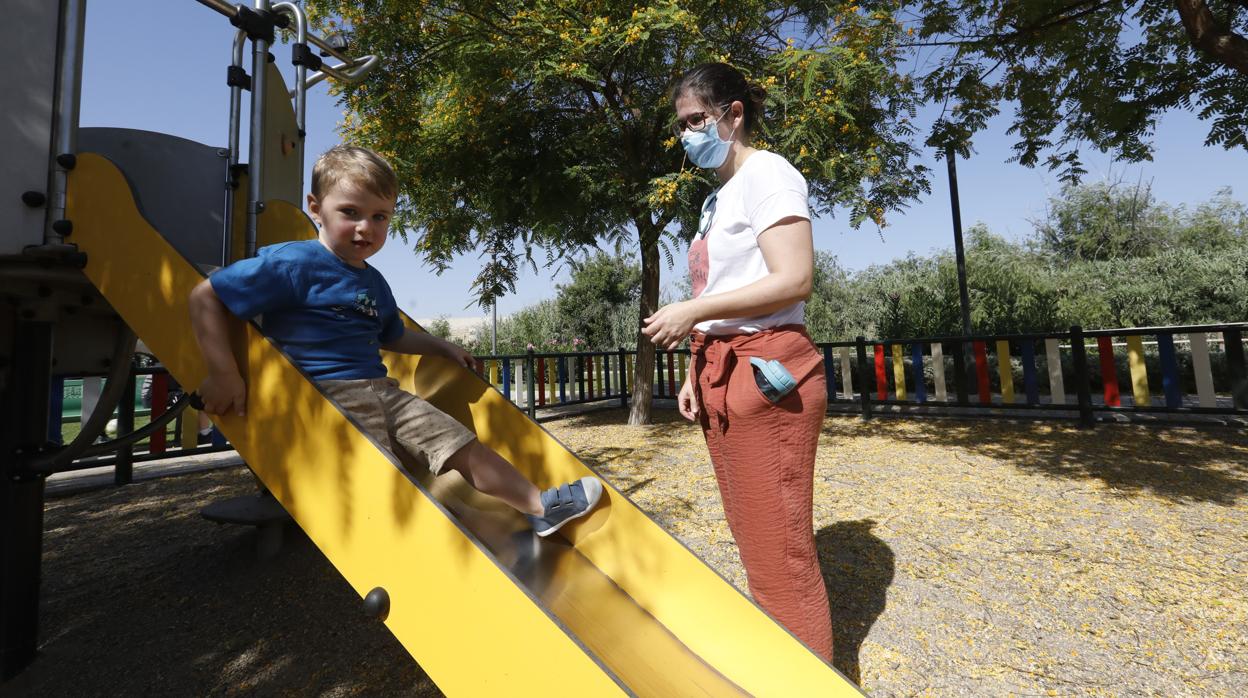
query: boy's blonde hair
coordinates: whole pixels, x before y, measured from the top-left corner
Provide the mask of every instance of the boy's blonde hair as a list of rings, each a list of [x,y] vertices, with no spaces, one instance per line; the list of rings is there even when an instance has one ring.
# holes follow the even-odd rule
[[[396,199],[398,191],[398,179],[393,169],[387,161],[372,150],[357,146],[339,145],[328,150],[317,159],[312,171],[311,194],[319,200],[335,186],[346,183],[360,187],[382,198]]]

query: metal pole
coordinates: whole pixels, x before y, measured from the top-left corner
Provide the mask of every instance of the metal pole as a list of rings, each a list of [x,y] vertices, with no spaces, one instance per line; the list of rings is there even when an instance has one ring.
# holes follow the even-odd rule
[[[6,348],[12,356],[8,384],[0,388],[4,418],[0,423],[0,524],[0,635],[0,680],[7,680],[20,672],[34,659],[37,649],[44,503],[44,475],[21,470],[22,462],[40,454],[47,440],[54,331],[52,323],[17,321],[10,325],[18,339]]]
[[[536,395],[535,372],[535,349],[529,348],[527,352],[525,367],[527,390],[527,411],[528,415],[531,419],[535,419],[536,415]]]
[[[859,375],[861,410],[863,418],[869,420],[872,415],[869,381],[871,376],[867,361],[865,336],[856,336],[855,345]]]
[[[236,7],[231,3],[224,0],[197,0],[202,4],[226,16],[233,16]]]
[[[970,315],[969,296],[966,277],[965,258],[956,171],[956,154],[952,145],[948,145],[945,149],[945,154],[949,177],[952,215],[954,232],[956,261],[964,335],[969,337],[972,333]]]
[[[223,236],[221,254],[221,265],[226,267],[232,260],[233,217],[235,193],[238,183],[235,179],[240,156],[240,138],[241,102],[243,85],[234,83],[230,88],[230,97],[228,135],[225,211],[223,218]],[[246,32],[240,28],[235,34],[231,56],[231,71],[242,69],[244,51],[247,38]]]
[[[80,110],[81,82],[86,13],[85,0],[61,0],[60,18],[58,36],[58,60],[54,112],[54,125],[49,205],[43,243],[50,245],[64,245],[65,230],[60,222],[65,218],[68,171],[74,167],[77,148],[77,138]]]
[[[250,121],[249,188],[247,211],[247,225],[245,243],[245,257],[249,258],[255,256],[258,226],[258,217],[264,210],[262,185],[265,124],[264,103],[269,42],[262,38],[252,38],[252,85]],[[255,10],[265,12],[270,11],[270,0],[255,0]]]
[[[1075,325],[1070,328],[1070,337],[1072,353],[1072,360],[1078,405],[1079,417],[1079,424],[1081,428],[1094,428],[1095,422],[1091,400],[1091,393],[1084,336],[1081,326]]]
[[[491,353],[495,355],[498,353],[497,346],[497,303],[496,300],[492,303],[492,319],[491,342]]]
[[[132,370],[126,380],[126,384],[122,399],[118,406],[117,433],[123,436],[134,431],[136,376]],[[133,479],[133,445],[124,445],[117,451],[114,467],[114,485],[123,485],[131,483]]]

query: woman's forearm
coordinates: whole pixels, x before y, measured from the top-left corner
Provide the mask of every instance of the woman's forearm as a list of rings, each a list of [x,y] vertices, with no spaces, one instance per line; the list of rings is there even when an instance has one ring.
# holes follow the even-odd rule
[[[769,314],[810,298],[811,284],[809,275],[789,275],[772,273],[744,287],[723,293],[701,296],[693,301],[698,322],[717,319],[751,317]]]

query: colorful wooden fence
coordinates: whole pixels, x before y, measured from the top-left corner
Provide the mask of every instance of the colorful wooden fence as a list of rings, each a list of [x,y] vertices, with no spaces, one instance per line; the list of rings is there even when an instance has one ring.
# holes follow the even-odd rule
[[[884,339],[821,343],[830,406],[854,404],[868,417],[874,405],[913,405],[927,408],[960,407],[1033,410],[1076,414],[1084,423],[1091,424],[1097,411],[1132,411],[1248,414],[1248,375],[1242,336],[1248,324],[1185,326],[1086,331],[1074,326],[1069,332],[1027,335]],[[633,389],[634,351],[481,356],[478,367],[504,395],[536,415],[536,409],[616,400],[626,406]],[[690,358],[687,350],[656,352],[651,394],[657,398],[674,399],[687,376]]]
[[[854,405],[868,418],[876,405],[907,405],[928,408],[990,408],[1034,411],[1062,416],[1074,412],[1085,426],[1093,424],[1096,412],[1120,411],[1248,415],[1248,375],[1243,338],[1248,322],[1222,325],[1160,327],[1086,331],[1074,326],[1069,332],[1027,335],[884,339],[821,343],[830,407]],[[635,351],[505,355],[476,357],[476,370],[504,395],[536,417],[537,409],[614,401],[627,406],[634,388]],[[226,448],[222,443],[198,446],[194,412],[188,408],[169,429],[159,430],[138,444],[146,452],[131,448],[113,456],[83,460],[79,467],[138,461]],[[675,399],[689,372],[689,351],[656,351],[651,394],[658,398]],[[129,381],[140,386],[142,374],[153,374],[150,419],[157,419],[164,411],[169,391],[168,375],[159,368],[137,369]],[[50,423],[52,440],[62,432],[59,417]],[[128,411],[120,421],[134,420]]]
[[[1242,335],[1248,324],[1162,327],[1088,331],[1075,327],[1068,332],[1051,334],[866,340],[820,344],[829,381],[830,403],[860,403],[864,415],[870,416],[872,404],[1077,411],[1080,420],[1091,425],[1096,411],[1131,411],[1248,414],[1248,379]]]

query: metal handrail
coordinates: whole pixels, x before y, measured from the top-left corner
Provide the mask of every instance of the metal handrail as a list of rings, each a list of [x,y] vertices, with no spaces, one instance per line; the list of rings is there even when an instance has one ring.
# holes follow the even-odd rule
[[[330,77],[348,85],[357,83],[376,67],[379,62],[379,56],[371,54],[342,63],[335,66],[323,66],[321,71],[316,72],[303,83],[304,88],[308,89]],[[291,90],[292,96],[295,91]]]

